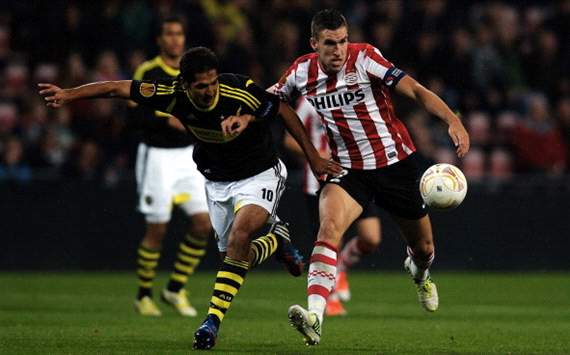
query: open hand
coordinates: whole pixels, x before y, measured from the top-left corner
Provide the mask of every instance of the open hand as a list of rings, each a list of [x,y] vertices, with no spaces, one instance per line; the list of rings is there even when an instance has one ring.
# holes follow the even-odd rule
[[[336,176],[340,174],[344,170],[341,165],[333,161],[319,157],[314,161],[310,162],[310,165],[313,172],[318,178],[324,175],[329,175]]]
[[[55,85],[47,83],[39,83],[38,86],[40,95],[43,96],[47,106],[53,108],[60,108],[65,104],[70,101],[66,94],[65,90]]]

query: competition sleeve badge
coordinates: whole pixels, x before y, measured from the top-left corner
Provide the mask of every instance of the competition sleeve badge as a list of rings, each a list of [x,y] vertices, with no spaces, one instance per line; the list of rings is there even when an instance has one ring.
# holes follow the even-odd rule
[[[156,92],[156,88],[155,84],[149,83],[141,83],[140,88],[139,86],[139,91],[142,96],[146,98],[152,97],[155,93]]]

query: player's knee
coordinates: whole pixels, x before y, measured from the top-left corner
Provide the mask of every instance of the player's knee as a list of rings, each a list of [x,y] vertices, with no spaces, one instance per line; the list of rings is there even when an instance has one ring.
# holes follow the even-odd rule
[[[198,222],[193,224],[190,230],[190,233],[195,237],[202,240],[207,240],[211,234],[212,228],[209,218],[205,220],[201,220]]]
[[[381,240],[379,236],[377,237],[365,236],[367,237],[360,237],[359,235],[359,238],[357,242],[358,243],[358,247],[361,252],[365,254],[367,254],[371,253],[379,247]]]
[[[160,246],[166,235],[166,224],[147,224],[147,226],[144,239],[147,244],[153,244],[153,246]]]
[[[249,241],[250,233],[244,228],[236,228],[231,231],[227,247],[228,251],[245,251],[245,250],[249,251]]]

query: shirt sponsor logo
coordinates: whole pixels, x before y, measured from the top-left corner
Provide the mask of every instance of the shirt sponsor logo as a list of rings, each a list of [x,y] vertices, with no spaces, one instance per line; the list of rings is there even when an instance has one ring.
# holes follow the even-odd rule
[[[229,142],[238,137],[243,131],[238,134],[229,136],[225,136],[221,131],[210,129],[198,127],[186,123],[185,125],[192,133],[198,140],[203,141],[209,143],[214,143],[221,144]]]
[[[353,105],[357,103],[361,102],[365,99],[365,95],[362,89],[359,89],[355,91],[348,91],[326,95],[322,95],[311,97],[306,97],[307,99],[316,110],[321,110],[339,108],[339,107]]]

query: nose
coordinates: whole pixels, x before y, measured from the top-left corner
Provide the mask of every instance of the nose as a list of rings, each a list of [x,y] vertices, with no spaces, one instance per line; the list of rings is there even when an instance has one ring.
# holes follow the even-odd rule
[[[333,54],[336,56],[340,56],[341,52],[341,49],[340,44],[336,44],[333,49]]]
[[[207,94],[210,96],[214,96],[216,92],[216,86],[213,85],[208,87]]]

